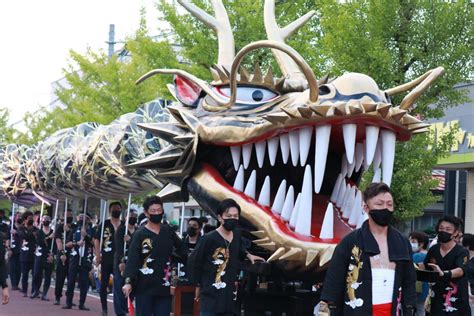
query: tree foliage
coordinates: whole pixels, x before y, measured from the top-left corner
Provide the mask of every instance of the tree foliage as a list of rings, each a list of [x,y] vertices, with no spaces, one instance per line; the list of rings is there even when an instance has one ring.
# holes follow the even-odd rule
[[[0,144],[5,144],[10,143],[13,141],[13,137],[15,130],[9,124],[10,112],[8,108],[0,108]]]

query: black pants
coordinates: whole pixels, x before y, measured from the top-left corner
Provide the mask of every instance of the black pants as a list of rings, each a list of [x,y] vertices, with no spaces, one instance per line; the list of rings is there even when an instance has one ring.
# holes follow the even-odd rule
[[[47,257],[41,256],[35,258],[33,276],[32,289],[33,295],[39,294],[40,287],[43,280],[44,275],[43,292],[42,296],[46,298],[51,282],[52,264],[47,262]]]
[[[66,277],[67,277],[69,268],[69,259],[66,260],[64,266],[58,255],[56,262],[56,275],[55,292],[55,296],[56,300],[60,300],[62,296],[62,292]]]
[[[108,264],[102,263],[101,266],[101,274],[100,293],[100,297],[102,308],[103,311],[107,311],[107,294],[110,276],[111,275],[113,275],[113,263]]]
[[[145,316],[166,316],[170,315],[171,309],[171,296],[155,296],[144,294],[136,294],[136,315]]]
[[[21,270],[20,257],[19,253],[17,254],[13,254],[9,259],[9,266],[10,276],[11,286],[14,287],[18,287],[20,281],[21,275]]]
[[[34,262],[35,261],[24,261],[22,262],[21,263],[21,270],[22,276],[21,281],[22,285],[22,289],[21,291],[25,294],[27,294],[28,286],[28,280],[30,272],[31,271],[33,270]]]
[[[69,268],[68,279],[66,295],[66,306],[72,306],[75,285],[77,280],[79,286],[80,294],[79,303],[79,307],[84,306],[89,285],[89,272],[91,267],[87,265],[81,265],[80,267],[78,260],[71,261]]]

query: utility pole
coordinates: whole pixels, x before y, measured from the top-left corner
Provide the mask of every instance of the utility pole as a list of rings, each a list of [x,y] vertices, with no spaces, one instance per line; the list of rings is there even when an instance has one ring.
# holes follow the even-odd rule
[[[115,26],[114,24],[110,24],[109,27],[109,38],[108,42],[106,42],[108,45],[108,58],[110,58],[113,56],[114,52],[114,45],[116,44],[115,39]]]

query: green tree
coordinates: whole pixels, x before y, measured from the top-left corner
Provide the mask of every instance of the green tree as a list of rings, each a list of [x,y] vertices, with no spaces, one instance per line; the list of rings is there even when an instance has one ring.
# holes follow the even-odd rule
[[[9,125],[10,112],[8,108],[0,108],[0,144],[4,144],[11,143],[13,140],[15,129]]]

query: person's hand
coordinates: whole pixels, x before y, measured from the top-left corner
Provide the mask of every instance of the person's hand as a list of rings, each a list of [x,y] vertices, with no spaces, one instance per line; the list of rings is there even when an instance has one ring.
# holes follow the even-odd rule
[[[13,253],[11,249],[10,248],[7,252],[8,257],[11,257]]]
[[[261,257],[248,253],[247,256],[247,257],[251,262],[253,265],[256,261],[260,261],[265,262],[265,261],[266,260]]]
[[[102,261],[101,259],[101,255],[99,253],[97,256],[96,254],[95,263],[96,261],[96,266],[99,266],[100,265]]]
[[[428,263],[429,266],[433,268],[434,271],[438,272],[441,277],[442,275],[443,277],[444,273],[439,266],[433,263]]]
[[[126,242],[130,241],[131,237],[129,235],[125,235],[124,238],[124,242]]]
[[[4,287],[6,288],[3,288],[2,293],[2,304],[8,304],[10,296],[9,293],[8,287]]]
[[[53,261],[53,256],[50,252],[50,254],[48,254],[47,261],[48,263],[52,263]]]
[[[119,266],[119,270],[122,274],[125,270],[125,265],[126,267],[125,263],[120,263]]]
[[[67,259],[66,255],[64,254],[63,253],[60,257],[60,259],[63,265],[64,266]]]
[[[132,288],[131,284],[126,284],[122,287],[122,291],[125,297],[128,298],[132,290]]]
[[[74,242],[70,241],[66,243],[66,247],[69,248],[73,248],[73,243]]]
[[[85,227],[81,228],[81,237],[83,238],[87,236],[87,232],[85,228],[83,228]]]
[[[84,245],[84,239],[83,241],[82,239],[78,241],[77,244],[80,248],[81,247]]]
[[[15,230],[17,229],[12,229],[11,231],[13,235],[15,235],[17,231]]]
[[[200,288],[198,287],[196,287],[195,292],[195,296],[194,300],[198,302],[200,299]]]

